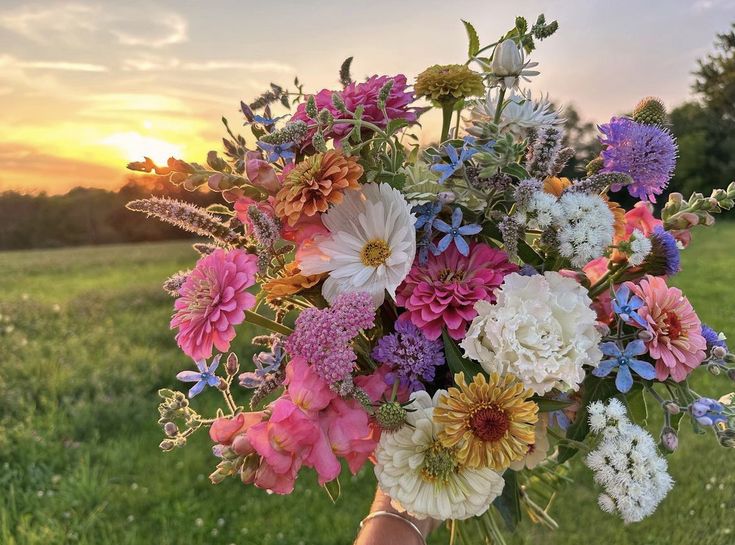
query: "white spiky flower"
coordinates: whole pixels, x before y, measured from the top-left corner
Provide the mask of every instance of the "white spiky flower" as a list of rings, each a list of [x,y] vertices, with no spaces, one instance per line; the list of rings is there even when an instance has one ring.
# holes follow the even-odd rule
[[[410,408],[405,424],[399,431],[383,433],[375,453],[376,461],[375,472],[380,488],[391,497],[394,507],[419,518],[452,519],[461,520],[482,514],[487,510],[494,499],[503,492],[504,480],[498,473],[486,467],[472,469],[461,465],[456,458],[454,449],[444,447],[437,437],[443,426],[433,420],[433,412],[440,396],[447,391],[440,390],[435,393],[433,400],[424,390],[412,394]]]
[[[540,95],[538,99],[534,99],[530,90],[516,92],[514,89],[506,99],[506,103],[502,110],[498,125],[500,132],[508,132],[518,137],[523,137],[531,130],[537,130],[549,127],[563,125],[565,120],[549,101],[547,96]],[[497,108],[499,92],[497,89],[490,89],[485,99],[476,101],[470,117],[466,120],[469,124],[467,131],[474,136],[483,137],[482,123],[492,122]]]
[[[628,256],[628,262],[633,266],[641,265],[652,250],[652,241],[639,230],[635,229],[633,232],[629,241],[630,252]]]
[[[558,250],[561,255],[570,259],[573,266],[582,267],[592,260],[602,256],[613,240],[614,234],[614,217],[606,202],[599,195],[579,193],[565,193],[558,200],[558,229],[557,233],[559,245]]]
[[[604,491],[598,498],[598,504],[603,511],[613,514],[618,514],[626,523],[637,522],[653,513],[659,504],[673,486],[673,481],[667,470],[667,463],[658,453],[655,441],[649,433],[629,420],[625,407],[618,399],[613,398],[606,404],[597,400],[588,406],[589,420],[591,431],[601,437],[599,444],[585,459],[585,463],[594,473],[594,481],[603,487]]]
[[[346,192],[342,202],[329,209],[321,218],[324,225],[329,231],[329,236],[317,239],[311,249],[302,256],[300,263],[301,273],[307,275],[329,273],[321,291],[330,304],[341,293],[364,291],[370,293],[376,306],[383,303],[386,290],[391,297],[395,297],[395,290],[409,272],[416,253],[415,216],[411,213],[410,206],[400,192],[387,184],[363,184],[360,191]]]

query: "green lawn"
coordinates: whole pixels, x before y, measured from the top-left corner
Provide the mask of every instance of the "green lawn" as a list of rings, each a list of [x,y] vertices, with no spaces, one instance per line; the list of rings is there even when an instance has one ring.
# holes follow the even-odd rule
[[[191,266],[195,255],[186,243],[169,243],[0,254],[0,545],[61,544],[113,545],[216,544],[349,544],[371,500],[374,479],[368,466],[355,478],[343,478],[343,494],[335,507],[306,471],[289,497],[273,496],[231,480],[215,487],[206,478],[214,466],[208,436],[196,436],[187,448],[163,455],[157,446],[162,436],[156,422],[157,388],[178,386],[172,377],[188,363],[178,350],[167,326],[172,300],[159,289],[161,281],[174,271]],[[552,511],[563,528],[554,533],[533,527],[518,543],[636,545],[674,544],[725,545],[735,543],[735,452],[718,448],[712,437],[695,437],[687,427],[682,436],[682,449],[670,458],[672,474],[679,484],[651,519],[630,527],[598,510],[587,472],[578,467],[573,473],[580,483],[566,489]],[[704,320],[715,327],[735,332],[735,261],[731,248],[735,240],[735,224],[697,232],[693,248],[684,254],[685,271],[677,278]],[[703,377],[697,387],[720,395],[735,389],[725,378]],[[247,332],[242,332],[235,349],[248,361]],[[446,542],[446,533],[440,533],[432,542]]]

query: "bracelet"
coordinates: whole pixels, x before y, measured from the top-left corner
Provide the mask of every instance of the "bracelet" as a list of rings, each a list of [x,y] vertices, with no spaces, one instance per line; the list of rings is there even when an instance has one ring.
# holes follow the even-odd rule
[[[422,532],[419,529],[413,522],[402,516],[398,514],[382,510],[371,513],[367,516],[360,522],[359,527],[362,529],[367,521],[380,516],[385,516],[403,521],[404,522],[409,525],[419,538],[421,543],[424,545],[426,545],[426,542]]]

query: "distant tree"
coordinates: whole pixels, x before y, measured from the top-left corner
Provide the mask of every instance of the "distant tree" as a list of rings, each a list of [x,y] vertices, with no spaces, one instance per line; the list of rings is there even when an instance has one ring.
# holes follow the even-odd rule
[[[724,186],[735,178],[735,22],[730,32],[716,35],[715,51],[698,61],[698,68],[694,73],[696,79],[692,87],[697,96],[697,100],[685,103],[673,110],[670,115],[671,127],[679,143],[679,158],[671,188],[686,194],[697,191],[707,194],[714,188]]]
[[[601,150],[600,144],[597,138],[598,133],[595,124],[588,120],[583,120],[576,108],[572,105],[567,105],[564,109],[562,114],[566,120],[565,122],[566,140],[565,144],[574,148],[576,152],[575,156],[568,162],[561,175],[570,178],[579,178],[585,175],[587,163],[599,154]]]

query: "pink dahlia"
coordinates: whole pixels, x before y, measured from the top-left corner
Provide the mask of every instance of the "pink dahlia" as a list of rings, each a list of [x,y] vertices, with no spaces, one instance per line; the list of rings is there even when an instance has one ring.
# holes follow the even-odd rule
[[[415,100],[413,93],[407,90],[407,79],[405,75],[401,74],[392,77],[386,76],[373,76],[361,83],[350,83],[344,90],[336,92],[341,98],[349,112],[354,112],[358,106],[363,106],[362,120],[376,125],[382,128],[386,127],[389,121],[396,119],[404,119],[410,122],[416,121],[417,117],[415,109],[407,108],[409,104]],[[318,110],[326,109],[330,111],[335,119],[352,119],[352,114],[346,114],[339,111],[332,102],[332,96],[335,91],[324,89],[314,96]],[[350,124],[338,124],[334,125],[328,136],[337,139],[345,137],[354,127]],[[393,80],[393,85],[385,103],[386,117],[378,106],[378,96],[380,91],[389,80]],[[310,121],[305,111],[307,103],[303,102],[298,107],[290,122],[301,120],[305,122]],[[309,132],[306,142],[310,142],[315,130]]]
[[[213,346],[222,351],[228,350],[235,333],[234,326],[244,322],[245,311],[255,306],[255,297],[245,290],[254,284],[257,270],[257,257],[239,249],[229,251],[218,249],[200,259],[179,290],[180,297],[175,300],[175,313],[170,323],[170,327],[179,329],[176,338],[178,344],[184,352],[195,360],[211,358]]]
[[[645,304],[637,312],[648,324],[648,330],[654,337],[646,343],[649,354],[656,361],[656,379],[662,381],[670,377],[677,382],[683,381],[693,369],[699,366],[705,358],[706,342],[701,333],[701,323],[690,303],[678,288],[668,287],[663,278],[646,275],[638,284],[626,283],[634,294],[642,299]]]
[[[505,276],[518,270],[517,266],[509,261],[506,253],[482,243],[472,243],[470,247],[469,255],[465,257],[453,245],[438,256],[430,255],[425,266],[420,266],[417,260],[408,275],[397,291],[396,302],[408,310],[400,318],[411,320],[431,340],[437,339],[441,334],[442,328],[446,325],[449,335],[454,339],[461,339],[464,335],[468,325],[477,315],[473,305],[480,300],[495,302],[494,290],[501,285]]]

